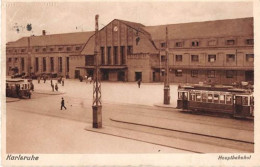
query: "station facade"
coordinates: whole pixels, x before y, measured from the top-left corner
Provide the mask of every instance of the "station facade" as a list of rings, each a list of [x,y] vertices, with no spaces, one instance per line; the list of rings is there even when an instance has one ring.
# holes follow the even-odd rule
[[[254,49],[253,18],[241,18],[239,19],[233,19],[201,22],[176,24],[155,26],[145,26],[139,23],[130,22],[116,19],[111,22],[99,30],[99,61],[101,73],[101,79],[104,81],[135,81],[140,79],[144,82],[160,82],[164,80],[165,65],[166,57],[166,26],[168,30],[169,76],[169,82],[180,83],[196,83],[207,81],[223,84],[230,84],[236,81],[254,81]],[[77,78],[80,76],[92,76],[94,71],[94,62],[95,32],[83,32],[63,34],[47,35],[43,32],[41,36],[24,37],[14,42],[7,43],[6,58],[7,75],[11,75],[14,71],[20,73],[33,73],[37,75],[44,73],[54,73],[72,78]]]

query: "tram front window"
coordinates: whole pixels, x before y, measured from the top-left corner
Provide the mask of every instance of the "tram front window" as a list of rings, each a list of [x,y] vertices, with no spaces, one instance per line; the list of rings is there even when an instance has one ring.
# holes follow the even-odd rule
[[[196,101],[201,101],[201,94],[200,93],[196,93]]]
[[[246,96],[242,98],[242,105],[247,106],[248,104],[248,96],[247,98]]]

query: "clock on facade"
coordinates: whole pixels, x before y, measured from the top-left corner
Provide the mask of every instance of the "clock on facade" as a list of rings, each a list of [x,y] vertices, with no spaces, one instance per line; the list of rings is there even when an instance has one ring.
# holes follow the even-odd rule
[[[113,29],[115,32],[118,31],[118,27],[116,26],[115,25]]]

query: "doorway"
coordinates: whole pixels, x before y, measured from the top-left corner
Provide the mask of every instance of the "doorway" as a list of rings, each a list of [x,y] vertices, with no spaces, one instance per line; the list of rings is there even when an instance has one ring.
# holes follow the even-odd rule
[[[142,72],[135,72],[135,81],[138,81],[139,79],[142,80]]]
[[[118,74],[118,81],[125,81],[125,72],[123,71],[119,71]]]
[[[80,70],[75,70],[75,77],[76,79],[79,78],[80,74]]]

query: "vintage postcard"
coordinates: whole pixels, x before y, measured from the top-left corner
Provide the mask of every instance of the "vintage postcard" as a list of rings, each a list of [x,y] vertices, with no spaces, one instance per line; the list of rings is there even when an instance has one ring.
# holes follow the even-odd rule
[[[1,65],[1,160],[3,166],[259,166],[259,101],[257,96],[259,89],[259,73],[257,67],[259,60],[260,1],[122,1],[47,1],[15,1],[3,0],[2,4]]]

